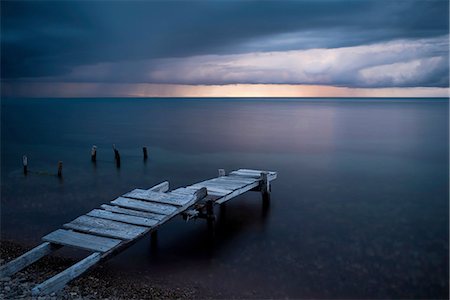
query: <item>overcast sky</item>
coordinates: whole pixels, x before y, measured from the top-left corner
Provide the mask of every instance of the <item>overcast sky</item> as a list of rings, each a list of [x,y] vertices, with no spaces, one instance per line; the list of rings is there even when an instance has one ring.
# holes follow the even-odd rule
[[[235,96],[250,91],[257,91],[255,95],[266,95],[263,89],[271,88],[270,96],[323,96],[324,91],[330,91],[330,95],[344,90],[349,95],[379,95],[380,91],[397,95],[447,95],[449,82],[449,4],[447,0],[323,1],[208,1],[158,2],[152,1],[1,1],[1,61],[2,95],[11,96]]]

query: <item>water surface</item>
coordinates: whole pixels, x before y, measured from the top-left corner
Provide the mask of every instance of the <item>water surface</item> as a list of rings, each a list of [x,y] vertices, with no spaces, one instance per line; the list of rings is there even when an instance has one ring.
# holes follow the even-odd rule
[[[176,285],[189,285],[212,291],[224,297],[361,298],[448,298],[449,181],[448,170],[448,99],[305,99],[165,99],[2,99],[1,142],[1,220],[2,238],[15,240],[32,247],[40,242],[40,237],[82,214],[136,187],[147,188],[167,179],[173,189],[217,176],[217,168],[229,170],[241,168],[278,170],[278,179],[273,183],[270,209],[264,213],[259,193],[248,193],[229,202],[224,213],[219,215],[214,244],[207,242],[206,223],[201,220],[187,223],[176,218],[159,231],[158,249],[152,251],[148,237],[104,265],[109,268],[139,278],[141,274],[152,274]],[[114,142],[121,153],[121,169],[115,167],[112,147]],[[22,154],[28,154],[30,174],[23,177],[21,162]],[[98,162],[94,166],[90,160],[90,147],[98,145]],[[63,181],[54,176],[59,159],[63,162]],[[145,144],[149,150],[149,161],[143,163],[142,148]]]

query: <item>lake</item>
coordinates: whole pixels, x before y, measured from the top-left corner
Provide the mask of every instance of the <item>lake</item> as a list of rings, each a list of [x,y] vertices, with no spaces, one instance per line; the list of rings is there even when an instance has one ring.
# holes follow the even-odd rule
[[[224,168],[227,172],[240,168],[276,170],[279,178],[273,182],[270,209],[264,212],[260,193],[247,193],[228,202],[225,213],[215,212],[218,216],[215,240],[208,240],[205,220],[185,222],[180,218],[171,221],[159,230],[157,249],[151,249],[148,237],[105,264],[107,268],[135,276],[150,274],[177,284],[184,284],[215,291],[224,297],[319,298],[447,298],[449,286],[449,99],[1,99],[1,219],[2,239],[10,239],[31,247],[39,244],[41,237],[82,214],[134,188],[148,188],[167,179],[173,189],[217,176],[217,169]],[[121,168],[117,169],[114,163],[113,142],[121,153]],[[94,166],[90,159],[91,145],[98,146],[97,162]],[[27,154],[30,174],[23,176],[22,157]],[[63,180],[55,176],[58,160],[63,161]],[[141,146],[148,146],[149,159],[144,163]],[[78,257],[78,253],[62,251],[63,255]]]

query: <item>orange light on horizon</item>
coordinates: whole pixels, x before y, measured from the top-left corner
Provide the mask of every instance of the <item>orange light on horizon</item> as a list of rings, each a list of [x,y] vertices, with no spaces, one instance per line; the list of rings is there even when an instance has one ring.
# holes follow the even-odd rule
[[[28,82],[26,83],[2,83],[1,91],[3,97],[59,97],[63,98],[80,97],[192,97],[314,97],[449,97],[449,88],[423,87],[393,88],[356,88],[316,85],[265,84],[240,84],[218,85],[181,85],[177,84],[115,83],[82,83],[60,82]]]

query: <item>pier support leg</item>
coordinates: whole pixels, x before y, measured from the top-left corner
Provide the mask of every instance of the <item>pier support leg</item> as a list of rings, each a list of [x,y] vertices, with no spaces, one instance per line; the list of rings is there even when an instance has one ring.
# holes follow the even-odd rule
[[[27,175],[28,171],[27,165],[28,167],[28,160],[26,155],[24,155],[23,158],[23,169],[24,175]]]
[[[263,216],[266,216],[270,206],[270,183],[268,179],[268,173],[266,172],[262,172],[261,175],[261,190],[262,200]]]
[[[215,220],[214,210],[213,206],[214,204],[212,200],[208,200],[206,203],[206,215],[208,227],[208,231],[210,231],[210,233],[214,234],[214,230]]]
[[[262,172],[261,175],[261,191],[263,199],[263,200],[268,197],[269,199],[270,197],[270,183],[268,179],[268,173],[266,172]]]
[[[143,156],[145,162],[148,158],[148,154],[147,147],[143,147]]]
[[[62,169],[63,165],[62,161],[59,161],[58,164],[58,171],[57,175],[60,179],[62,176]]]
[[[96,162],[97,146],[93,145],[91,151],[91,161],[95,163]]]
[[[115,155],[115,160],[117,169],[118,168],[120,168],[120,165],[121,163],[119,151],[116,149],[114,149]]]
[[[153,230],[155,231],[151,232],[151,248],[152,250],[156,250],[157,248],[158,235],[158,231],[157,230]]]
[[[226,216],[226,203],[222,203],[221,205],[220,203],[220,212],[219,219],[220,217],[220,221],[221,223],[223,219],[224,220]]]

